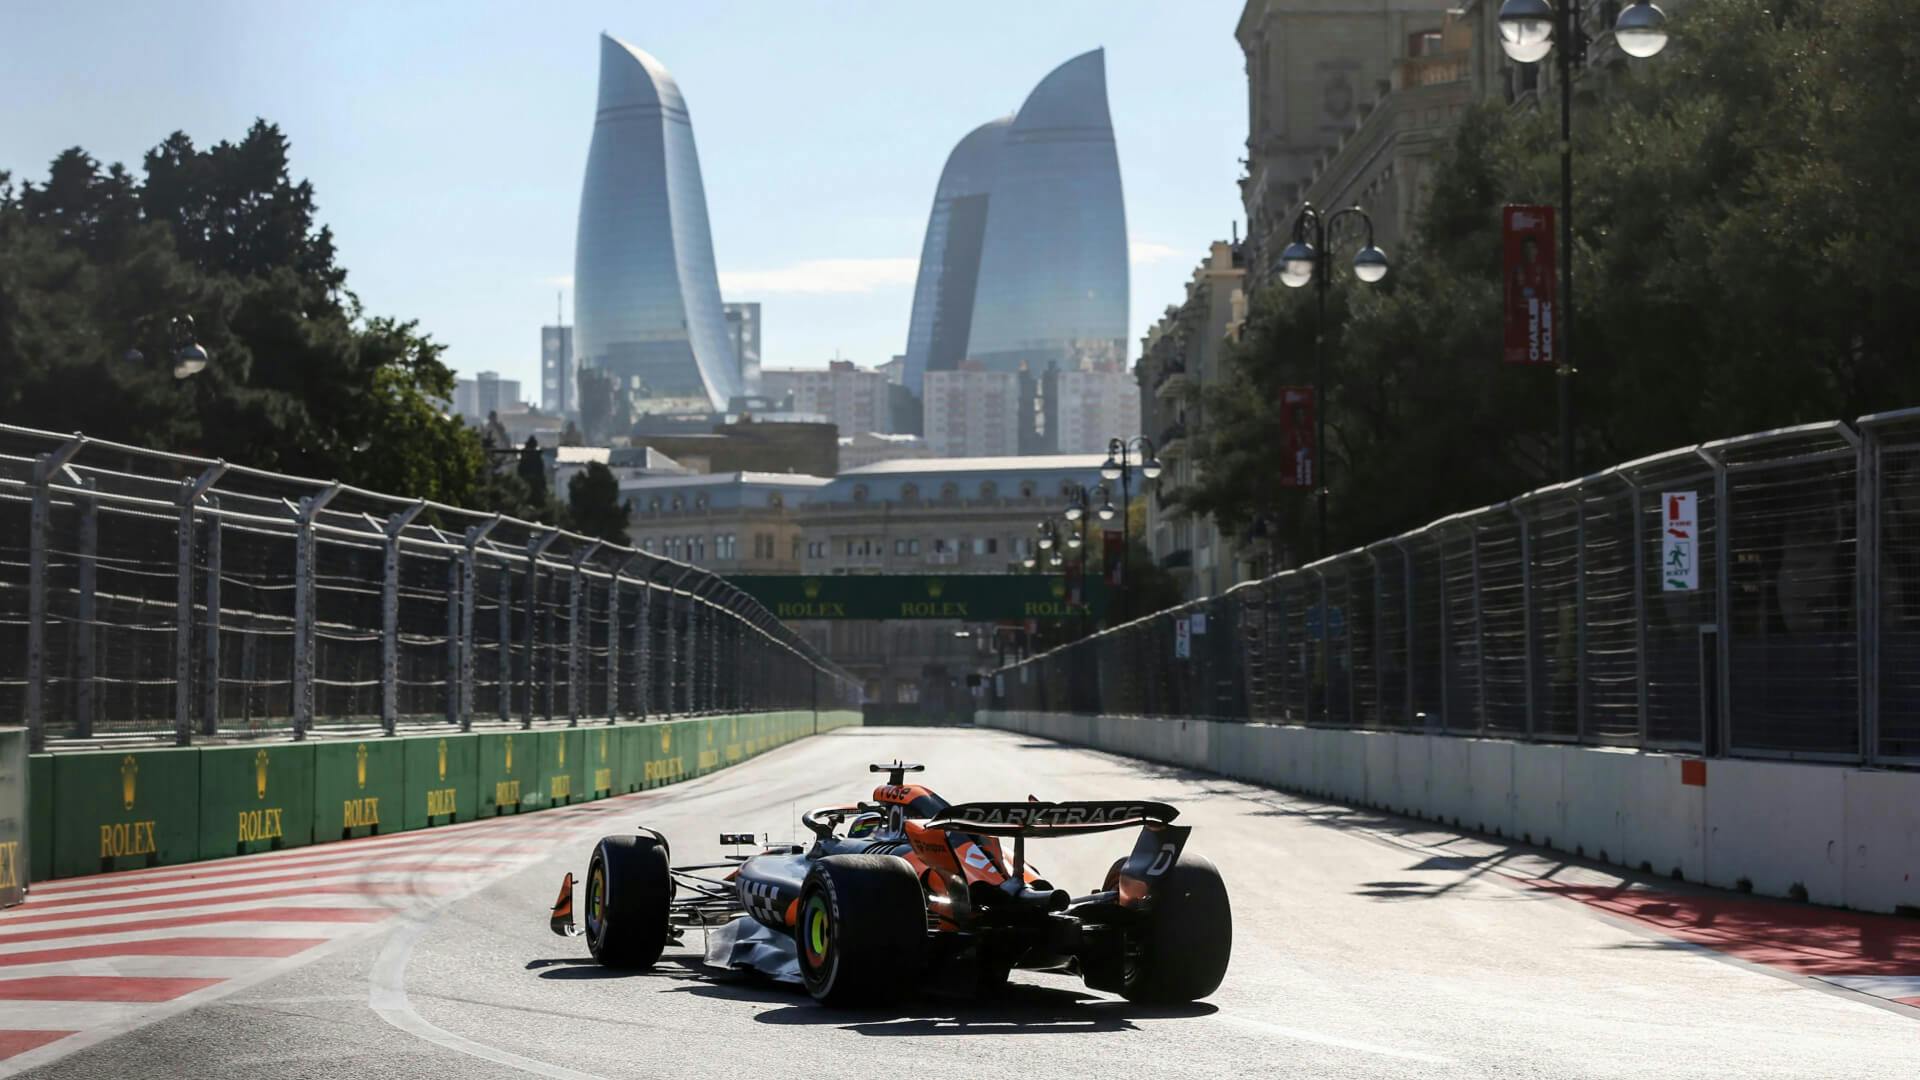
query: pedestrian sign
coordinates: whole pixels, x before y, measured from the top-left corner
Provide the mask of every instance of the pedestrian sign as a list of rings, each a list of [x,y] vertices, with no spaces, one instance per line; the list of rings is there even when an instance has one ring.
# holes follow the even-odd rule
[[[1698,554],[1697,491],[1679,491],[1663,493],[1662,567],[1663,591],[1696,591],[1698,587]]]

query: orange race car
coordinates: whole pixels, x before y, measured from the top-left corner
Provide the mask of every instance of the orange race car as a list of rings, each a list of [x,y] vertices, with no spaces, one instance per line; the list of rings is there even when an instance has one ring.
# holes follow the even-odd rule
[[[1171,824],[1178,812],[1163,803],[1136,801],[950,803],[905,777],[925,767],[896,761],[870,770],[889,774],[868,802],[810,810],[800,820],[816,837],[811,845],[775,844],[719,863],[673,866],[666,838],[653,830],[599,840],[586,873],[584,934],[593,957],[609,967],[648,968],[691,927],[703,930],[708,966],[752,970],[802,985],[820,1002],[837,1005],[896,995],[925,976],[950,973],[982,990],[996,988],[1013,968],[1072,972],[1090,987],[1142,1001],[1185,1002],[1212,994],[1224,977],[1231,946],[1231,913],[1225,886],[1212,862],[1183,850],[1191,829]],[[1039,877],[1026,861],[1026,840],[1125,829],[1140,829],[1130,854],[1115,861],[1097,890],[1077,897]],[[555,933],[578,935],[573,916],[574,877],[569,872],[550,916]],[[721,834],[722,845],[753,844],[753,835]]]

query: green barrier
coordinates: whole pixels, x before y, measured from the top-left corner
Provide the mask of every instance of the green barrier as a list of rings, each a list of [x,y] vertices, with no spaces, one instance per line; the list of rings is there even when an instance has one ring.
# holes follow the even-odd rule
[[[478,813],[480,786],[479,779],[480,735],[450,735],[397,740],[404,746],[404,829],[414,829],[474,819]]]
[[[623,760],[621,752],[624,742],[617,734],[616,729],[610,726],[599,726],[583,731],[587,752],[583,756],[583,766],[587,781],[586,797],[592,799],[606,798],[621,791],[619,783]]]
[[[30,874],[29,865],[31,860],[30,815],[31,781],[26,729],[18,727],[0,729],[0,909],[17,904],[24,899]]]
[[[858,711],[751,714],[536,732],[461,734],[338,742],[35,755],[28,760],[27,869],[33,881],[177,863],[474,819],[656,788],[704,775],[813,733],[861,723]]]
[[[478,795],[477,816],[484,817],[516,813],[522,809],[524,796],[537,780],[537,737],[531,732],[477,735],[479,746],[477,774]],[[530,809],[538,804],[524,804]]]
[[[654,742],[653,725],[641,724],[621,726],[614,729],[616,754],[619,762],[615,776],[617,793],[629,793],[641,790],[645,786],[650,760],[646,749]]]
[[[51,757],[51,788],[55,795],[52,829],[53,856],[50,877],[65,877],[194,861],[201,857],[198,813],[201,751],[184,748],[111,753],[62,754]]]
[[[535,737],[535,756],[532,764],[532,783],[521,788],[521,808],[526,811],[566,805],[583,800],[586,786],[585,733],[577,728],[532,733]]]
[[[314,745],[312,837],[316,843],[399,831],[404,828],[405,744],[397,739],[376,739],[358,742],[322,742]]]
[[[200,857],[207,859],[308,845],[314,838],[314,744],[276,744],[200,749],[199,780]]]
[[[39,754],[30,756],[28,767],[30,807],[28,813],[28,841],[30,880],[35,882],[47,880],[53,876],[53,861],[54,849],[52,837],[54,800],[53,765],[51,754]]]

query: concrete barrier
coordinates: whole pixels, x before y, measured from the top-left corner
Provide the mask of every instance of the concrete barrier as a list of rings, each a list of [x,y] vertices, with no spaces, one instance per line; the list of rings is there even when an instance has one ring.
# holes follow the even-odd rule
[[[27,745],[27,733],[24,727],[0,728],[0,908],[13,906],[24,899],[33,861],[30,810],[34,803]]]
[[[798,739],[863,722],[857,710],[779,712],[529,731],[214,747],[25,755],[18,781],[0,760],[0,904],[5,902],[9,874],[31,881],[188,862],[531,811],[662,786],[727,767]],[[9,793],[22,797],[20,812],[10,811]],[[0,758],[9,750],[0,729]]]
[[[1352,731],[1195,720],[982,711],[977,724],[1035,735],[1340,801],[1390,810],[1552,848],[1625,867],[1712,885],[1878,912],[1920,912],[1920,773],[1880,771],[1821,764],[1727,759],[1705,760],[1658,752],[1394,732]]]

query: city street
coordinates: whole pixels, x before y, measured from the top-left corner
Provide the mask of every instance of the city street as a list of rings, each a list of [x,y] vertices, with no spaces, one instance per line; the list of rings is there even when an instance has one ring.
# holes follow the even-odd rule
[[[33,1049],[16,1043],[0,1071],[38,1077],[545,1077],[987,1075],[1247,1075],[1321,1077],[1894,1077],[1920,1074],[1920,1010],[1798,972],[1841,972],[1855,946],[1884,987],[1920,973],[1920,925],[1703,891],[1647,892],[1543,850],[1519,848],[1013,734],[986,730],[854,728],[802,741],[686,785],[527,816],[192,866],[55,882],[0,923],[0,1028],[70,1026],[77,1034]],[[1224,987],[1201,1004],[1165,1010],[1126,1003],[1059,977],[1018,973],[1003,999],[904,999],[886,1010],[842,1013],[816,1006],[799,990],[698,970],[691,950],[672,952],[655,971],[623,975],[592,965],[581,942],[552,936],[545,918],[561,873],[582,870],[593,837],[644,823],[669,835],[677,862],[714,856],[720,830],[794,836],[799,811],[864,795],[873,782],[866,764],[899,756],[928,765],[921,781],[950,798],[1153,798],[1173,803],[1195,830],[1190,848],[1218,862],[1233,897],[1235,950]],[[1124,837],[1036,842],[1030,856],[1047,877],[1077,892],[1094,886]],[[1663,931],[1677,912],[1691,915],[1681,938]]]

